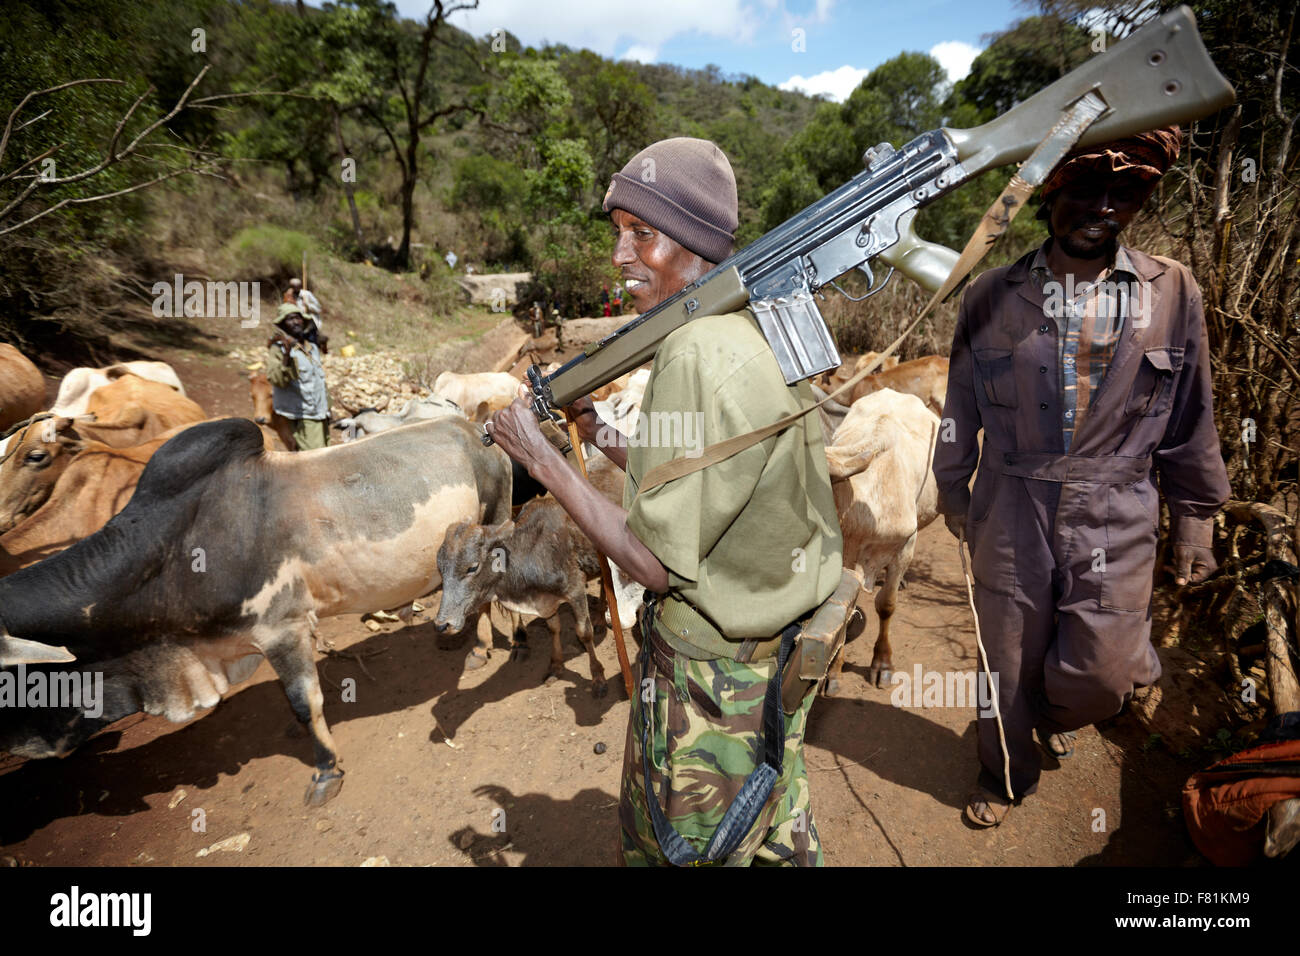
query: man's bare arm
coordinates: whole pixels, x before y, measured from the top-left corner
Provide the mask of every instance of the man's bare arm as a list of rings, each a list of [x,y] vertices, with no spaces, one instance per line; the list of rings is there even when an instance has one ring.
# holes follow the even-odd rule
[[[490,431],[496,444],[513,459],[527,468],[530,475],[549,490],[598,549],[616,563],[626,573],[650,590],[661,593],[668,588],[667,571],[655,556],[627,527],[627,512],[607,499],[565,460],[564,456],[545,438],[529,405],[519,399],[496,414],[490,424]],[[620,449],[625,463],[626,450],[624,445]]]

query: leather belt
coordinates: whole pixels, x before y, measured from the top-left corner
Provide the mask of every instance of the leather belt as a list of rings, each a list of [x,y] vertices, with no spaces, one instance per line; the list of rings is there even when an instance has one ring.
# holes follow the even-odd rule
[[[1018,477],[1062,483],[1071,482],[1109,484],[1123,484],[1137,482],[1149,477],[1152,467],[1152,456],[1130,457],[1110,455],[1092,457],[1053,453],[1010,451],[987,447],[984,454],[991,458],[990,464],[997,463],[1002,474]]]

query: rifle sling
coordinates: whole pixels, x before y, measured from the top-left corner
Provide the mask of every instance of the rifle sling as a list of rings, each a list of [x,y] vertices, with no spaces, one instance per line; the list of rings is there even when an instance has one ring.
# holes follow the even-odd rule
[[[781,431],[851,388],[878,368],[884,360],[893,354],[926,314],[923,310],[876,359],[842,385],[814,404],[765,426],[747,433],[729,438],[706,447],[699,456],[690,458],[682,457],[658,465],[647,472],[637,491],[638,496],[658,486],[727,459]]]

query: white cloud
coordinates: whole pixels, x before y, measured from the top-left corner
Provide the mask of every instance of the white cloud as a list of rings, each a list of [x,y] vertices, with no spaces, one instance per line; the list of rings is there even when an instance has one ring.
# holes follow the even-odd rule
[[[566,0],[562,3],[540,3],[535,0],[490,0],[474,10],[457,13],[450,22],[480,38],[496,28],[504,28],[528,45],[537,46],[548,42],[589,49],[611,58],[619,48],[629,47],[636,52],[657,51],[669,38],[694,32],[729,43],[749,42],[764,17],[752,0],[658,0],[650,16],[643,10],[631,15],[626,7],[603,0]],[[429,6],[429,0],[396,0],[401,15],[423,20]]]
[[[626,50],[619,59],[634,61],[647,64],[653,63],[658,60],[659,54],[657,47],[641,45],[633,45]]]
[[[794,76],[779,85],[782,90],[799,90],[809,95],[827,94],[837,102],[843,102],[871,71],[844,65],[837,69],[820,73],[810,77]]]
[[[947,74],[949,81],[954,83],[963,78],[969,73],[973,61],[982,50],[962,41],[944,41],[933,46],[928,53],[939,62]]]

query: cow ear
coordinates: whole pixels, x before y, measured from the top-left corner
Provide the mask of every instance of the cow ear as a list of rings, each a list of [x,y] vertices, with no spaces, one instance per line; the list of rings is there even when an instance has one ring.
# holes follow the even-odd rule
[[[25,664],[52,663],[65,663],[75,661],[76,657],[64,647],[59,647],[28,640],[12,637],[0,631],[0,668]]]
[[[828,462],[829,476],[833,482],[845,480],[861,472],[869,465],[874,454],[874,449],[858,452],[848,449],[843,450],[836,445],[825,449]]]
[[[72,418],[58,418],[55,424],[56,440],[67,451],[74,454],[84,449],[84,437],[76,430],[76,420]]]

